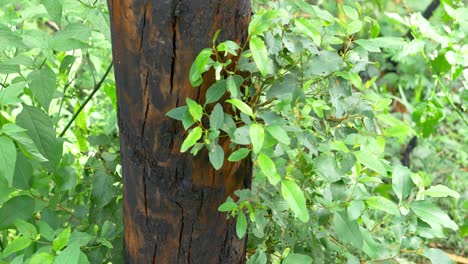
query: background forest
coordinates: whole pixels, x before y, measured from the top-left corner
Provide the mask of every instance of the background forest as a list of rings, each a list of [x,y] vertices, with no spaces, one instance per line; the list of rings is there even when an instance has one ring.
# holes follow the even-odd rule
[[[249,29],[249,44],[217,41],[213,35],[213,46],[202,51],[193,65],[189,79],[195,87],[199,85],[203,73],[212,67],[218,74],[213,89],[209,89],[203,106],[187,99],[187,106],[173,110],[168,115],[183,122],[189,132],[182,148],[195,154],[203,147],[210,149],[210,161],[216,169],[225,163],[252,157],[255,165],[252,189],[236,191],[237,200],[229,199],[218,209],[237,219],[237,236],[248,235],[248,263],[454,263],[453,259],[466,264],[468,225],[467,213],[468,157],[467,105],[468,100],[468,4],[462,1],[443,0],[431,15],[423,14],[432,1],[386,0],[358,1],[279,1],[253,1],[254,14]],[[0,263],[123,263],[122,180],[119,151],[116,90],[113,75],[108,11],[105,0],[0,0]],[[248,74],[248,87],[236,71],[226,70],[229,64],[222,55],[215,60],[209,57],[217,53],[239,56],[238,70]],[[221,133],[228,135],[237,150],[224,158],[216,144]],[[231,117],[215,106],[224,93],[229,94],[228,102],[240,113]],[[198,124],[209,103],[215,104],[209,115],[209,129]]]

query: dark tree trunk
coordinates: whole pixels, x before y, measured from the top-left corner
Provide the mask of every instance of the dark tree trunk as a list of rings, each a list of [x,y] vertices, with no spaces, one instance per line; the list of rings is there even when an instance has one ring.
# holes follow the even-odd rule
[[[213,73],[204,74],[205,83],[199,88],[192,88],[187,77],[192,62],[200,50],[211,45],[212,35],[221,28],[220,40],[231,39],[239,43],[244,42],[250,15],[250,0],[108,0],[110,12],[114,62],[118,96],[120,137],[124,182],[124,227],[125,263],[190,263],[194,264],[217,263],[243,263],[245,258],[245,240],[239,240],[235,234],[235,221],[226,221],[226,216],[217,212],[217,207],[237,189],[249,187],[251,175],[251,162],[231,164],[226,161],[223,168],[216,172],[209,163],[207,152],[201,152],[197,157],[180,153],[180,147],[186,133],[180,123],[164,116],[168,111],[185,103],[186,96],[203,103],[206,89],[213,80]],[[227,152],[229,142],[220,142]]]

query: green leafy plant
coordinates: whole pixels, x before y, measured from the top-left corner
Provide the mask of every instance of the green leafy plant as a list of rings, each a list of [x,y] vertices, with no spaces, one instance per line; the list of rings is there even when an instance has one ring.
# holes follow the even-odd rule
[[[443,185],[430,186],[423,178],[426,172],[414,166],[409,168],[387,154],[389,149],[416,136],[430,137],[444,118],[444,103],[466,124],[462,111],[452,98],[448,84],[463,79],[466,94],[466,61],[462,59],[466,52],[460,45],[465,37],[466,20],[462,14],[465,7],[455,8],[444,2],[443,7],[453,24],[453,37],[440,34],[418,13],[405,18],[393,13],[387,13],[388,19],[409,28],[414,36],[412,41],[396,37],[382,36],[378,20],[363,14],[366,9],[357,2],[339,3],[334,14],[318,6],[301,1],[267,1],[258,5],[249,27],[248,43],[217,42],[217,33],[213,39],[213,46],[200,52],[190,70],[190,81],[195,88],[203,82],[203,72],[215,71],[216,81],[206,92],[205,104],[201,105],[187,98],[187,105],[171,110],[167,115],[182,122],[188,134],[182,146],[182,152],[189,151],[195,156],[202,148],[207,148],[212,166],[217,170],[226,162],[235,162],[251,158],[255,164],[252,189],[236,191],[236,199],[230,198],[218,209],[237,220],[237,235],[242,238],[249,228],[252,235],[249,244],[254,253],[249,258],[249,263],[345,263],[360,263],[364,261],[396,261],[404,257],[427,257],[435,263],[451,262],[442,250],[425,247],[421,239],[444,238],[447,230],[456,231],[460,228],[436,203],[432,197],[461,197],[457,192]],[[401,99],[389,92],[390,83],[380,76],[379,61],[389,56],[403,67],[414,60],[423,64],[419,77],[431,79],[434,85],[424,89],[426,84],[414,87],[414,106],[406,100],[407,93],[401,92]],[[392,109],[395,101],[403,102],[409,109],[414,126],[408,116],[401,118],[401,113]],[[230,139],[230,153],[225,153],[219,142],[224,136]],[[435,53],[432,59],[426,52]]]
[[[235,220],[238,237],[248,236],[248,263],[388,263],[429,260],[433,263],[453,263],[445,252],[466,256],[466,238],[468,231],[466,190],[467,182],[467,129],[468,69],[466,36],[468,32],[467,6],[461,1],[443,0],[430,19],[421,15],[429,1],[312,1],[264,1],[256,0],[247,43],[219,42],[215,34],[212,47],[201,50],[190,71],[189,78],[194,87],[201,86],[205,72],[213,71],[217,80],[207,91],[203,105],[187,98],[186,105],[170,111],[167,115],[181,121],[188,133],[181,150],[195,154],[207,147],[211,164],[218,170],[224,163],[252,159],[254,163],[254,177],[251,189],[238,191],[219,206],[219,210]],[[0,263],[122,263],[122,186],[117,138],[115,85],[112,79],[108,11],[104,0],[0,1],[0,176]],[[229,139],[230,148],[226,154],[219,141]]]
[[[122,231],[119,162],[115,109],[115,84],[108,78],[111,68],[109,26],[106,1],[45,0],[41,1],[1,1],[0,16],[0,263],[101,263],[105,261],[121,262]]]

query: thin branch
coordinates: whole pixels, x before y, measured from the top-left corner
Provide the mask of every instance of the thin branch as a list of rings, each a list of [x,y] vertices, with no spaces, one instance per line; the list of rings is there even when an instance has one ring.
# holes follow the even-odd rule
[[[66,126],[60,134],[59,137],[63,137],[63,136],[67,131],[76,119],[78,116],[95,94],[101,87],[111,70],[113,65],[112,60],[106,71],[99,82],[96,84],[93,90],[89,96],[88,96],[75,113],[71,119],[67,124]]]

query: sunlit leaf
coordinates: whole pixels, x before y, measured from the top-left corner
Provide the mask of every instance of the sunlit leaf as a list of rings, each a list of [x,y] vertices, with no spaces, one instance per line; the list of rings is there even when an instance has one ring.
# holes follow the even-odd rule
[[[247,230],[247,221],[246,217],[242,211],[240,211],[237,218],[236,225],[236,233],[239,239],[243,238]]]
[[[250,152],[250,150],[246,148],[241,148],[231,154],[228,159],[229,161],[234,162],[244,159]]]
[[[185,152],[186,151],[196,143],[202,136],[203,131],[201,127],[195,127],[195,128],[191,130],[187,137],[184,141],[181,148],[181,152]]]
[[[443,185],[437,184],[439,185],[432,186],[423,192],[422,193],[422,194],[433,197],[445,197],[449,196],[453,197],[457,199],[460,198],[460,194],[457,192]]]
[[[411,210],[422,220],[432,226],[435,225],[440,225],[449,228],[453,230],[458,230],[458,226],[449,216],[433,203],[429,201],[415,201],[410,204]]]
[[[15,145],[12,140],[4,136],[0,136],[0,177],[6,180],[9,186],[12,186],[16,160],[17,154]]]
[[[200,121],[203,115],[203,109],[201,105],[194,101],[189,98],[186,98],[186,102],[189,109],[189,111],[195,121]]]
[[[207,65],[212,54],[212,50],[207,48],[201,51],[197,56],[190,69],[189,76],[190,81],[192,85],[192,86],[196,87],[200,85],[202,82],[202,75],[207,69]]]
[[[309,221],[309,214],[306,205],[304,194],[300,187],[292,180],[283,180],[281,183],[281,192],[283,197],[286,201],[288,205],[295,215],[300,220],[305,223]]]
[[[250,38],[250,51],[251,49],[252,56],[262,76],[266,76],[271,70],[271,63],[268,57],[268,52],[264,42],[260,37],[254,37]]]
[[[242,101],[238,99],[234,98],[230,99],[225,101],[233,105],[242,112],[250,116],[253,116],[253,112],[250,106],[245,103]]]
[[[264,127],[256,123],[254,123],[250,125],[249,133],[251,141],[253,148],[253,152],[257,154],[258,153],[260,152],[263,146],[264,141],[265,137]]]
[[[217,144],[215,144],[213,148],[209,151],[209,159],[214,168],[217,170],[221,168],[223,164],[224,160],[224,151],[221,146],[220,146]]]
[[[413,186],[410,175],[411,171],[407,168],[400,165],[396,165],[393,169],[392,174],[392,188],[395,193],[399,199],[401,201],[405,199],[406,199],[411,192],[412,186]]]
[[[389,200],[381,196],[374,196],[369,198],[365,201],[368,206],[368,207],[379,210],[398,216],[400,215],[400,212],[396,204]]]
[[[258,163],[260,168],[262,172],[267,178],[272,185],[276,185],[281,179],[281,177],[277,172],[276,167],[272,159],[265,154],[264,153],[260,153],[258,157]]]

